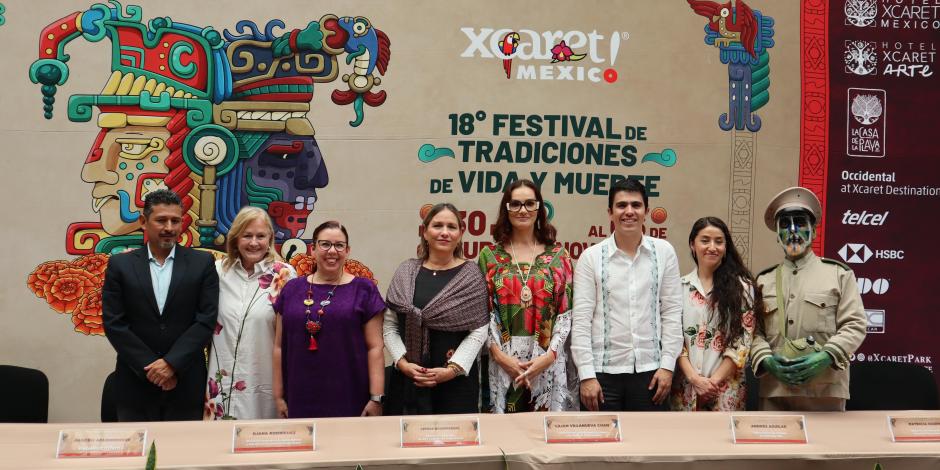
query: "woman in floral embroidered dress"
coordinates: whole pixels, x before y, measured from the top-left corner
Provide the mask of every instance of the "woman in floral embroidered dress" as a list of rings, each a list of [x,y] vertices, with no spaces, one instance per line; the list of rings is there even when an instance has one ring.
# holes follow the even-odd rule
[[[696,269],[682,278],[684,290],[683,305],[683,351],[677,362],[677,369],[670,401],[672,410],[689,411],[705,410],[718,411],[733,411],[744,410],[746,400],[745,368],[755,327],[760,315],[755,315],[754,308],[759,308],[761,303],[755,296],[754,280],[744,265],[735,247],[726,224],[716,217],[704,217],[695,222],[689,236],[689,243]]]
[[[503,195],[494,232],[495,247],[482,249],[477,261],[486,278],[489,292],[491,313],[489,344],[489,383],[492,411],[497,413],[546,410],[557,411],[577,409],[577,379],[566,344],[571,325],[572,289],[572,265],[568,252],[555,244],[556,229],[548,223],[543,200],[538,188],[531,180],[519,180],[508,186]]]
[[[266,212],[259,208],[249,206],[240,210],[232,224],[226,240],[226,255],[215,263],[220,281],[219,315],[209,354],[209,374],[207,393],[206,417],[210,419],[264,419],[277,417],[273,392],[272,365],[275,317],[272,305],[281,287],[295,275],[292,267],[281,260],[273,248],[273,226]]]

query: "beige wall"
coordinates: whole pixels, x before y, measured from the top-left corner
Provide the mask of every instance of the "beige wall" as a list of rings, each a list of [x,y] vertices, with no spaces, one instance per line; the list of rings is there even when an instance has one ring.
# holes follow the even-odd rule
[[[717,115],[728,110],[727,67],[719,62],[716,48],[703,44],[704,19],[679,0],[546,2],[460,1],[340,1],[198,2],[171,0],[142,3],[144,20],[160,16],[221,31],[246,18],[262,24],[273,18],[283,18],[288,28],[300,28],[326,14],[365,16],[391,39],[391,61],[380,88],[390,95],[383,106],[365,109],[365,122],[355,129],[346,123],[353,118],[352,106],[334,106],[328,94],[341,83],[317,84],[310,118],[330,173],[330,185],[318,191],[319,201],[307,227],[335,217],[349,228],[354,257],[372,268],[383,291],[397,263],[415,253],[420,205],[450,200],[463,209],[484,211],[489,224],[495,220],[499,195],[460,192],[457,172],[476,170],[526,173],[530,171],[658,175],[661,196],[651,200],[651,207],[665,207],[669,218],[661,225],[679,252],[684,273],[692,266],[685,241],[692,221],[705,214],[728,219],[735,139],[752,140],[755,169],[749,190],[752,211],[750,236],[745,222],[736,224],[752,245],[751,268],[760,269],[779,257],[771,235],[763,226],[762,210],[774,193],[796,182],[799,145],[799,1],[751,0],[750,5],[775,19],[775,45],[770,51],[771,102],[758,112],[764,127],[757,133],[721,131]],[[0,191],[4,198],[2,236],[8,247],[4,282],[0,283],[0,311],[5,327],[0,334],[0,362],[42,369],[51,379],[50,421],[92,421],[98,418],[101,383],[113,367],[114,353],[104,337],[75,333],[68,315],[55,313],[26,287],[26,276],[43,261],[72,259],[63,248],[68,223],[98,220],[91,207],[91,186],[80,179],[83,161],[98,131],[95,122],[71,123],[65,114],[68,95],[99,93],[110,73],[110,44],[76,41],[69,46],[71,77],[58,93],[55,118],[43,120],[39,87],[29,82],[27,71],[37,55],[39,32],[48,24],[72,12],[87,9],[91,4],[77,1],[37,2],[4,0],[6,23],[0,29],[5,64],[0,70],[2,89]],[[486,111],[485,127],[496,113],[585,115],[612,119],[617,126],[647,126],[648,141],[637,142],[637,164],[629,168],[495,163],[465,163],[460,160],[459,137],[450,135],[449,113]],[[460,58],[469,42],[461,27],[549,31],[596,31],[605,37],[598,51],[606,60],[594,65],[589,58],[569,65],[617,69],[617,82],[505,79],[500,58]],[[560,241],[596,242],[601,239],[587,236],[590,225],[607,225],[606,196],[555,194],[550,184],[542,189],[554,208]],[[417,148],[426,143],[454,149],[458,156],[421,164],[417,158]],[[638,161],[646,152],[659,152],[668,147],[677,151],[678,164],[670,168]],[[454,194],[429,194],[430,179],[454,178]],[[629,33],[611,66],[609,34],[614,31]],[[470,138],[495,142],[517,140],[480,127]],[[603,142],[598,139],[553,138],[525,137],[530,142]],[[520,60],[513,60],[513,74],[523,65],[550,66],[549,60]],[[468,242],[488,240],[485,236],[467,237]],[[342,61],[341,75],[351,69]]]

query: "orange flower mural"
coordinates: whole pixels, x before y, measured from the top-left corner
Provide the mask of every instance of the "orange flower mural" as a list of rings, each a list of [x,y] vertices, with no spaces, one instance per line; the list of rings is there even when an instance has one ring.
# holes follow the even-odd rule
[[[345,266],[345,271],[355,276],[370,279],[373,283],[378,284],[378,283],[370,269],[362,263],[356,260],[351,259],[347,259]]]
[[[96,289],[100,286],[94,274],[80,268],[66,267],[58,272],[44,287],[43,295],[50,307],[61,313],[72,313],[81,298],[86,294]]]
[[[294,256],[290,259],[290,263],[294,268],[299,278],[313,273],[316,269],[314,258],[311,255],[299,254]]]
[[[68,266],[68,262],[58,261],[49,261],[40,265],[28,276],[27,285],[34,294],[38,297],[44,297],[44,290],[46,286],[57,272]]]
[[[73,267],[84,269],[102,279],[106,270],[109,256],[101,253],[94,253],[96,254],[86,255],[78,258],[70,263]]]
[[[297,254],[290,259],[290,263],[294,268],[297,273],[298,277],[309,275],[316,271],[316,263],[313,255],[303,254]],[[363,277],[369,279],[375,283],[378,284],[372,271],[362,263],[353,259],[347,259],[345,263],[345,271],[358,277]]]
[[[104,335],[102,312],[102,296],[100,288],[88,293],[80,299],[76,308],[72,314],[72,321],[76,331],[88,335]]]
[[[43,263],[36,267],[27,279],[27,286],[37,297],[45,300],[54,311],[64,314],[70,314],[75,331],[88,335],[104,335],[101,312],[101,291],[108,259],[107,255],[96,253],[80,257],[70,261],[56,260]]]

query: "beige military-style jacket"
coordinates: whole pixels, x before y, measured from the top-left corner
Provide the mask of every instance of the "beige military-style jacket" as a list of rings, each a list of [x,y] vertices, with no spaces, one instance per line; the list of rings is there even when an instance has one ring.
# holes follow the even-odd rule
[[[783,384],[759,365],[763,360],[783,348],[781,321],[776,292],[776,266],[761,272],[756,281],[763,294],[765,334],[755,331],[751,352],[751,366],[761,381],[760,397],[785,397],[792,396],[849,398],[849,358],[861,344],[866,334],[867,319],[853,271],[847,266],[839,262],[816,256],[812,251],[797,261],[783,261],[782,284],[783,303],[786,317],[786,336],[792,340],[812,335],[833,359],[833,366],[806,384],[794,386]]]

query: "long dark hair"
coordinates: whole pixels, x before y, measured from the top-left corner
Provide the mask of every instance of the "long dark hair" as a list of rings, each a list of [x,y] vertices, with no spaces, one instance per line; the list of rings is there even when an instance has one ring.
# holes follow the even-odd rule
[[[702,217],[694,223],[689,235],[689,243],[693,259],[698,266],[698,262],[693,247],[695,239],[701,230],[709,226],[717,228],[722,232],[726,247],[725,254],[713,275],[713,286],[709,300],[710,311],[718,316],[718,329],[729,344],[744,334],[743,313],[749,310],[753,311],[756,331],[763,332],[763,306],[760,292],[751,273],[744,264],[740,255],[735,246],[727,225],[718,217]],[[748,290],[754,291],[754,299],[749,298]]]
[[[433,219],[437,214],[445,210],[449,211],[454,214],[458,222],[459,229],[463,232],[466,228],[466,224],[461,218],[459,210],[452,203],[438,203],[431,208],[423,219],[422,224],[426,230]],[[422,235],[420,238],[420,245],[418,251],[418,257],[427,262],[430,252],[428,241]],[[456,258],[463,258],[463,250],[462,241],[458,241],[456,248],[454,249],[453,256]]]
[[[537,185],[530,180],[526,179],[522,179],[514,182],[506,187],[500,202],[498,216],[493,232],[494,241],[499,244],[504,244],[510,241],[512,231],[512,227],[506,205],[511,199],[511,195],[514,190],[522,187],[526,187],[532,189],[539,204],[539,208],[537,212],[534,234],[538,242],[549,247],[555,244],[557,231],[547,220],[547,210],[540,191]]]

